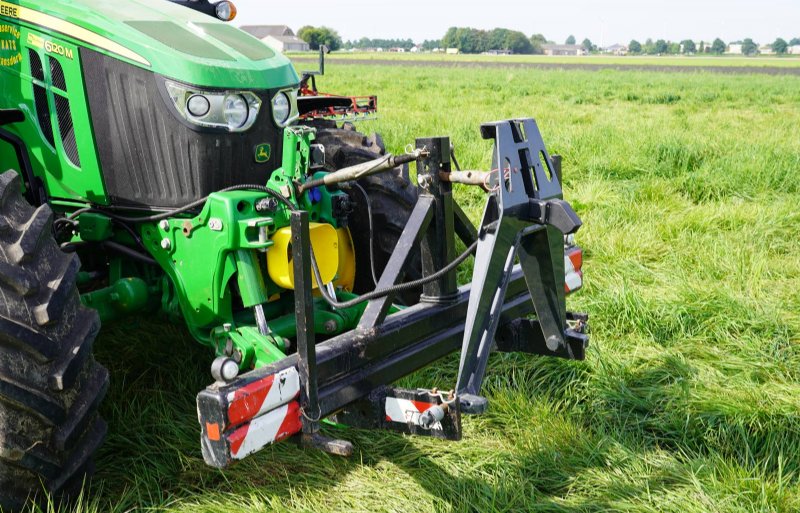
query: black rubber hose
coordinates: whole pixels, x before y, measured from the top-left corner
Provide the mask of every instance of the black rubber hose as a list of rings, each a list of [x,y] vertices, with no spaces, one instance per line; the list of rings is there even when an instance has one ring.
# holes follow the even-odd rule
[[[138,252],[124,245],[111,241],[105,241],[100,244],[105,248],[111,250],[129,257],[140,262],[151,265],[158,266],[158,262],[149,256]]]
[[[475,241],[468,249],[452,262],[442,269],[427,277],[413,281],[374,291],[342,303],[338,302],[336,298],[331,298],[325,286],[320,286],[319,289],[323,297],[330,306],[336,309],[346,309],[374,299],[385,297],[391,294],[402,291],[419,287],[437,280],[443,277],[448,273],[454,270],[470,256],[478,247],[479,241]],[[312,268],[317,284],[322,283],[321,275],[312,249],[311,254]]]

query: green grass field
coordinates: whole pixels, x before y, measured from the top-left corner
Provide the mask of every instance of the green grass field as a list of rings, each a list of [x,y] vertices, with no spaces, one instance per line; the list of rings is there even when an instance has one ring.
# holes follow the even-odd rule
[[[206,467],[200,455],[194,395],[209,382],[210,355],[191,341],[180,326],[140,319],[105,328],[97,344],[98,358],[112,370],[112,386],[103,410],[111,431],[97,461],[95,488],[78,511],[265,512],[272,511],[423,512],[795,512],[800,510],[800,245],[796,232],[800,219],[800,90],[796,77],[730,75],[353,66],[334,61],[320,84],[328,91],[352,94],[380,93],[381,119],[360,125],[364,131],[379,131],[396,152],[419,136],[451,134],[464,167],[487,168],[492,147],[478,137],[480,122],[518,116],[535,116],[551,152],[564,155],[565,193],[586,223],[577,237],[586,250],[586,289],[569,299],[570,308],[592,314],[592,347],[583,363],[499,354],[491,359],[485,391],[492,404],[486,416],[465,418],[465,440],[457,444],[382,433],[330,429],[334,435],[354,441],[358,450],[352,459],[339,459],[284,442],[223,473]],[[455,356],[404,381],[403,385],[452,388],[458,363]],[[483,199],[475,190],[458,189],[457,196],[477,221]]]
[[[564,56],[526,55],[496,56],[465,54],[461,55],[396,53],[378,52],[346,52],[341,51],[330,54],[330,61],[363,60],[386,60],[415,61],[452,63],[479,62],[538,63],[616,65],[658,66],[727,67],[800,67],[800,55],[775,56],[762,56],[750,57],[730,55],[718,56],[622,56],[594,55],[578,57]],[[315,53],[289,54],[294,57],[314,58]]]

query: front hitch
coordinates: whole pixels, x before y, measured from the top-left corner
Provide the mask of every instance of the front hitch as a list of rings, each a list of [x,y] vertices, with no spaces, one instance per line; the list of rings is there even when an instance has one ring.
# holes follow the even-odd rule
[[[534,307],[544,343],[551,353],[573,353],[571,346],[576,337],[568,325],[564,288],[562,284],[565,275],[564,236],[575,233],[581,226],[581,221],[570,205],[563,198],[561,184],[554,164],[544,144],[536,122],[532,119],[497,122],[483,125],[481,129],[484,139],[495,139],[495,148],[489,186],[491,193],[484,214],[475,261],[472,288],[465,325],[457,390],[463,413],[482,414],[488,406],[487,400],[479,395],[490,352],[494,345],[502,308],[515,261],[518,256]]]

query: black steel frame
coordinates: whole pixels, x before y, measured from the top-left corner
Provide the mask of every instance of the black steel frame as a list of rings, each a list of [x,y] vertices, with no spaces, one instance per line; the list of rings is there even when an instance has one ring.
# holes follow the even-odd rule
[[[380,290],[401,282],[415,247],[421,247],[423,274],[429,276],[456,258],[456,235],[468,246],[479,240],[476,266],[486,264],[485,270],[475,269],[480,282],[457,288],[455,271],[425,286],[421,303],[387,317],[392,295],[370,301],[357,329],[316,345],[314,331],[307,212],[292,214],[296,314],[298,327],[297,353],[281,361],[246,374],[227,384],[215,384],[197,396],[201,422],[212,421],[224,431],[230,428],[225,418],[229,394],[293,366],[300,372],[303,444],[338,454],[349,454],[353,447],[348,443],[319,437],[319,420],[337,414],[337,419],[357,426],[388,427],[380,418],[380,402],[389,395],[421,393],[386,388],[390,384],[462,348],[457,400],[445,417],[446,433],[426,433],[443,438],[460,439],[460,413],[481,413],[488,403],[478,395],[490,349],[583,360],[588,343],[586,315],[568,313],[565,306],[563,234],[576,231],[581,223],[568,204],[561,199],[560,170],[546,152],[534,120],[512,120],[483,126],[484,138],[495,140],[495,169],[503,169],[508,161],[508,181],[500,171],[481,229],[477,231],[452,197],[451,184],[439,178],[450,170],[450,140],[445,137],[419,139],[416,147],[428,149],[427,156],[417,161],[420,193],[418,202],[378,283]],[[225,445],[204,440],[204,456],[209,464],[223,468],[231,462]],[[522,266],[512,264],[519,249]],[[427,434],[410,426],[406,432]],[[505,252],[499,260],[493,256]]]

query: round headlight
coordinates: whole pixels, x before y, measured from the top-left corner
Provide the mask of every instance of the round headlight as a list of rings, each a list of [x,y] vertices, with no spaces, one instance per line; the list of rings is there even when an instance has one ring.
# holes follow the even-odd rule
[[[248,104],[244,97],[240,95],[228,95],[224,101],[224,117],[230,129],[237,129],[243,127],[248,120],[249,110]]]
[[[274,96],[272,103],[274,120],[279,124],[284,124],[288,120],[291,113],[291,103],[286,93],[282,92]]]
[[[187,102],[187,109],[190,114],[195,117],[201,117],[206,116],[209,112],[211,107],[210,102],[205,96],[201,95],[192,95]]]

